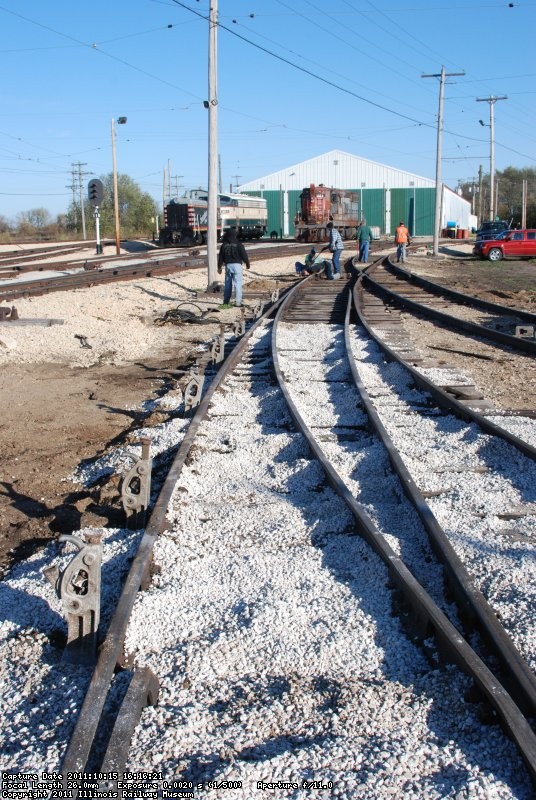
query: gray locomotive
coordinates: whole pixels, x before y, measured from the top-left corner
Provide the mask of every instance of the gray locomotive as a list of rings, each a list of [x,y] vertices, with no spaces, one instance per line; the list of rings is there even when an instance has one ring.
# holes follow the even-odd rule
[[[159,241],[160,246],[192,246],[206,243],[208,219],[208,196],[205,190],[197,189],[188,192],[182,196],[171,200],[166,207],[165,226],[160,230]],[[217,225],[218,239],[228,229],[234,227],[240,239],[259,239],[265,234],[267,223],[267,204],[265,199],[241,194],[222,194],[218,194]]]

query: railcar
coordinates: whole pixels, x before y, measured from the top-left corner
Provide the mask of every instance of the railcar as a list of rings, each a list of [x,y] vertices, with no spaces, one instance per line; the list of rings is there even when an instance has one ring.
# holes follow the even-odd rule
[[[208,224],[208,196],[205,190],[191,190],[182,197],[174,198],[166,206],[165,226],[160,230],[159,241],[161,246],[181,245],[185,246],[198,245],[206,243]],[[259,239],[265,234],[267,225],[267,199],[240,194],[227,194],[219,193],[218,197],[217,218],[217,234],[219,240],[225,231],[235,227],[239,239]]]
[[[334,227],[338,229],[343,239],[355,238],[356,229],[360,221],[358,192],[329,188],[321,184],[317,186],[312,184],[308,187],[303,189],[300,195],[300,203],[295,216],[295,238],[300,241],[311,242],[319,242],[328,240],[327,223],[332,222]]]

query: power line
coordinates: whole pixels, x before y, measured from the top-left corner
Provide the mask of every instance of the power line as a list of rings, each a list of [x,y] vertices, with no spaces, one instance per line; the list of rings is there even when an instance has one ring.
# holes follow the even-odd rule
[[[241,40],[272,57],[313,78],[322,82],[368,104],[406,120],[428,127],[434,127],[431,123],[427,123],[396,111],[388,107],[369,99],[335,83],[287,59],[248,39],[225,25],[218,23],[218,26],[232,35]],[[206,16],[178,0],[173,0],[173,2],[186,10],[203,19],[208,20]]]

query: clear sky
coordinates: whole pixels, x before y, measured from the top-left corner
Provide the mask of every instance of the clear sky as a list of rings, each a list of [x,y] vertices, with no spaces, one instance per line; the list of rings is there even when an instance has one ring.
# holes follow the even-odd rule
[[[536,2],[405,0],[219,0],[218,66],[219,146],[224,190],[335,148],[434,179],[439,80],[420,76],[445,70],[466,75],[449,79],[445,89],[442,179],[452,187],[477,175],[480,163],[489,172],[490,128],[478,124],[490,122],[490,104],[475,99],[508,95],[508,99],[495,102],[495,168],[536,166],[535,63]],[[162,198],[163,171],[170,163],[173,188],[207,186],[208,115],[202,104],[208,93],[208,0],[94,0],[85,3],[62,0],[0,0],[0,57],[3,75],[0,120],[0,213],[13,222],[19,212],[45,206],[54,215],[66,211],[72,196],[72,164],[83,163],[84,182],[112,171],[111,119],[126,115],[128,123],[117,126],[117,171],[127,174],[160,202]]]

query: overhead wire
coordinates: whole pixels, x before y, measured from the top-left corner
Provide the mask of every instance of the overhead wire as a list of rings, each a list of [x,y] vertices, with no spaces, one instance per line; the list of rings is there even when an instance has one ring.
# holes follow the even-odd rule
[[[436,123],[417,119],[406,114],[404,114],[371,99],[335,82],[325,78],[304,67],[294,63],[289,59],[279,55],[241,35],[229,27],[220,22],[219,27],[250,45],[279,60],[309,76],[374,107],[412,123],[416,126],[421,126],[436,129]],[[153,79],[172,87],[193,97],[202,102],[200,97],[182,88],[177,86],[171,82],[161,78],[101,48],[100,45],[143,34],[143,32],[128,34],[101,42],[97,45],[96,43],[89,44],[44,24],[28,18],[21,14],[1,6],[0,9],[6,12],[22,19],[29,23],[37,25],[57,35],[62,36],[74,42],[78,46],[90,49],[97,52]],[[207,16],[198,12],[178,0],[173,0],[174,5],[177,5],[195,14],[202,19],[207,20]],[[467,137],[445,129],[445,133],[448,133],[454,136],[459,136],[464,139],[481,143],[483,141],[475,137]],[[374,12],[382,14],[385,11],[379,8],[370,2]],[[321,132],[315,133],[307,130],[308,135],[326,135]],[[282,125],[277,126],[287,130],[299,130]],[[525,157],[528,157],[511,148],[505,148]],[[151,32],[165,29],[160,27],[146,31]],[[350,3],[345,0],[347,5],[353,10],[357,10]],[[55,154],[60,158],[70,156],[59,154]],[[241,113],[231,109],[227,110],[236,113]],[[355,140],[353,137],[344,137],[340,137]],[[313,3],[309,3],[310,7],[315,7]],[[325,14],[325,10],[320,9],[321,13]],[[261,36],[257,31],[256,36]],[[409,67],[414,67],[407,62]],[[294,13],[296,13],[294,9],[290,9]],[[368,13],[365,9],[362,13]],[[285,7],[285,3],[280,2]],[[81,152],[91,152],[89,150]]]
[[[218,27],[226,31],[237,38],[249,44],[259,50],[303,73],[308,75],[321,82],[381,110],[412,122],[431,127],[435,127],[431,124],[394,110],[370,99],[317,74],[308,69],[293,62],[285,57],[271,51],[259,44],[251,41],[222,23],[218,22]],[[205,20],[209,19],[207,16],[188,6],[180,0],[172,0],[173,3],[189,11],[199,17]]]

